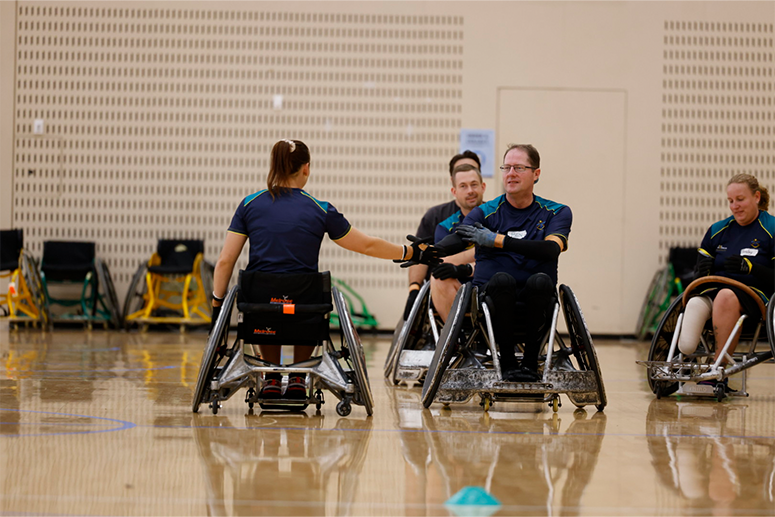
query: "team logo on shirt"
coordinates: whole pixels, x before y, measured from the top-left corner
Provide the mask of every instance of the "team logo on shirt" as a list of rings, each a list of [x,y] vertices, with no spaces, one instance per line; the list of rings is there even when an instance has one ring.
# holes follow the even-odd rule
[[[277,331],[270,329],[272,328],[268,327],[264,329],[254,329],[253,334],[256,335],[275,335]]]
[[[539,231],[543,231],[545,227],[545,223],[543,220],[539,220],[539,221],[536,227]]]
[[[717,253],[723,252],[727,250],[727,248],[726,247],[722,245],[718,245],[717,249],[716,250]]]
[[[760,240],[756,238],[752,240],[750,244],[752,248],[758,248],[761,244]]]

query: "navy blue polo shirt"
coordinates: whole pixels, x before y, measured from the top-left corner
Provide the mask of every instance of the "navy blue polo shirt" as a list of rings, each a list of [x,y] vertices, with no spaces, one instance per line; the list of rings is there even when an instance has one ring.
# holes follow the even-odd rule
[[[775,266],[775,217],[764,211],[760,211],[757,219],[745,226],[740,226],[732,216],[712,224],[702,240],[701,249],[711,255],[714,259],[712,274],[733,279],[749,286],[757,292],[766,303],[775,289],[774,285],[765,285],[765,281],[748,274],[728,274],[724,268],[724,262],[728,257],[738,255],[745,257],[753,264],[758,264],[771,269]]]
[[[456,210],[458,211],[442,221],[436,226],[434,236],[434,243],[437,243],[447,236],[454,232],[458,225],[462,223],[464,217],[461,210]]]
[[[477,222],[495,232],[508,235],[513,238],[532,240],[544,240],[551,235],[557,235],[564,244],[563,249],[567,249],[567,244],[572,222],[572,212],[568,206],[535,196],[532,204],[528,208],[520,209],[511,206],[504,194],[475,208],[464,218],[462,224],[471,225]],[[524,286],[529,277],[540,272],[546,273],[556,285],[558,261],[541,261],[527,258],[523,255],[501,249],[477,246],[475,255],[476,263],[473,285],[484,285],[496,272],[505,272],[515,278],[518,287]]]
[[[294,188],[273,198],[267,190],[263,190],[246,197],[239,205],[234,215],[228,231],[237,234],[247,236],[249,240],[249,262],[246,270],[273,273],[292,273],[317,272],[320,246],[326,232],[332,240],[341,239],[349,233],[352,225],[329,203],[317,200],[301,189]]]

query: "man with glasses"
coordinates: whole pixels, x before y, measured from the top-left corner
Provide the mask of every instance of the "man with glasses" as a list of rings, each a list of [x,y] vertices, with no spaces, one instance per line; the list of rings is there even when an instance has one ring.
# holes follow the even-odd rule
[[[448,202],[436,205],[427,210],[422,219],[415,234],[417,238],[433,241],[438,224],[450,217],[461,209],[456,198]],[[409,294],[405,305],[404,320],[408,318],[409,312],[414,304],[420,288],[423,282],[430,277],[429,266],[422,264],[410,266],[408,271],[409,283]],[[468,165],[474,167],[477,171],[481,167],[478,155],[469,149],[452,157],[449,163],[449,171],[452,182],[452,193],[455,197],[454,171],[457,167]]]
[[[516,382],[532,382],[540,378],[537,372],[539,348],[549,318],[556,287],[558,259],[561,252],[566,250],[572,222],[572,214],[569,207],[534,195],[533,190],[541,175],[539,153],[531,144],[512,144],[507,150],[501,167],[505,194],[472,210],[455,232],[436,244],[448,254],[459,253],[469,242],[476,245],[476,266],[473,281],[483,295],[492,300],[493,331],[499,348],[503,379]],[[521,365],[516,362],[515,343],[519,341],[524,342],[525,348]],[[524,339],[517,338],[518,332]]]

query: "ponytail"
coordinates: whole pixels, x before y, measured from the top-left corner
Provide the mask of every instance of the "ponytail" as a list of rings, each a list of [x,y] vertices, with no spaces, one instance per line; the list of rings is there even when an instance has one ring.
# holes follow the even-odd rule
[[[270,162],[270,168],[267,180],[267,188],[273,199],[278,195],[289,190],[288,184],[291,177],[299,172],[302,166],[310,162],[310,155],[308,147],[302,142],[298,140],[283,139],[277,142],[272,148]]]

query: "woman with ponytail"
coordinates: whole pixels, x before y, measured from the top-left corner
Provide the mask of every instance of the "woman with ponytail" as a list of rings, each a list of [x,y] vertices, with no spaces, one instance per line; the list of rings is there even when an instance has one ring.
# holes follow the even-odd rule
[[[727,195],[731,216],[712,225],[707,232],[698,251],[695,273],[697,277],[712,275],[727,277],[738,281],[750,287],[766,304],[775,291],[775,240],[775,218],[768,213],[770,195],[766,187],[762,186],[755,177],[749,174],[738,174],[730,179],[727,186]],[[683,354],[693,354],[698,345],[701,331],[708,318],[712,317],[716,346],[716,359],[731,334],[735,324],[742,314],[756,314],[759,310],[755,302],[739,288],[730,287],[704,291],[688,301],[684,314],[684,322],[678,345]],[[730,344],[729,355],[733,353],[737,345],[736,340]]]
[[[437,248],[425,246],[410,236],[411,245],[398,245],[367,235],[353,227],[333,205],[316,199],[303,190],[310,176],[310,150],[302,141],[282,139],[273,146],[266,189],[247,196],[239,205],[234,215],[214,271],[213,323],[217,317],[235,265],[245,243],[249,241],[249,260],[246,270],[270,273],[317,273],[319,252],[325,233],[341,247],[364,255],[401,262],[433,264],[440,262]],[[285,397],[303,398],[307,395],[303,376],[290,375]],[[261,398],[278,398],[282,395],[279,375],[267,374],[266,382],[261,394]],[[261,346],[262,357],[279,365],[281,354],[280,346]],[[294,352],[294,363],[308,359],[313,351],[312,347],[296,346]]]

